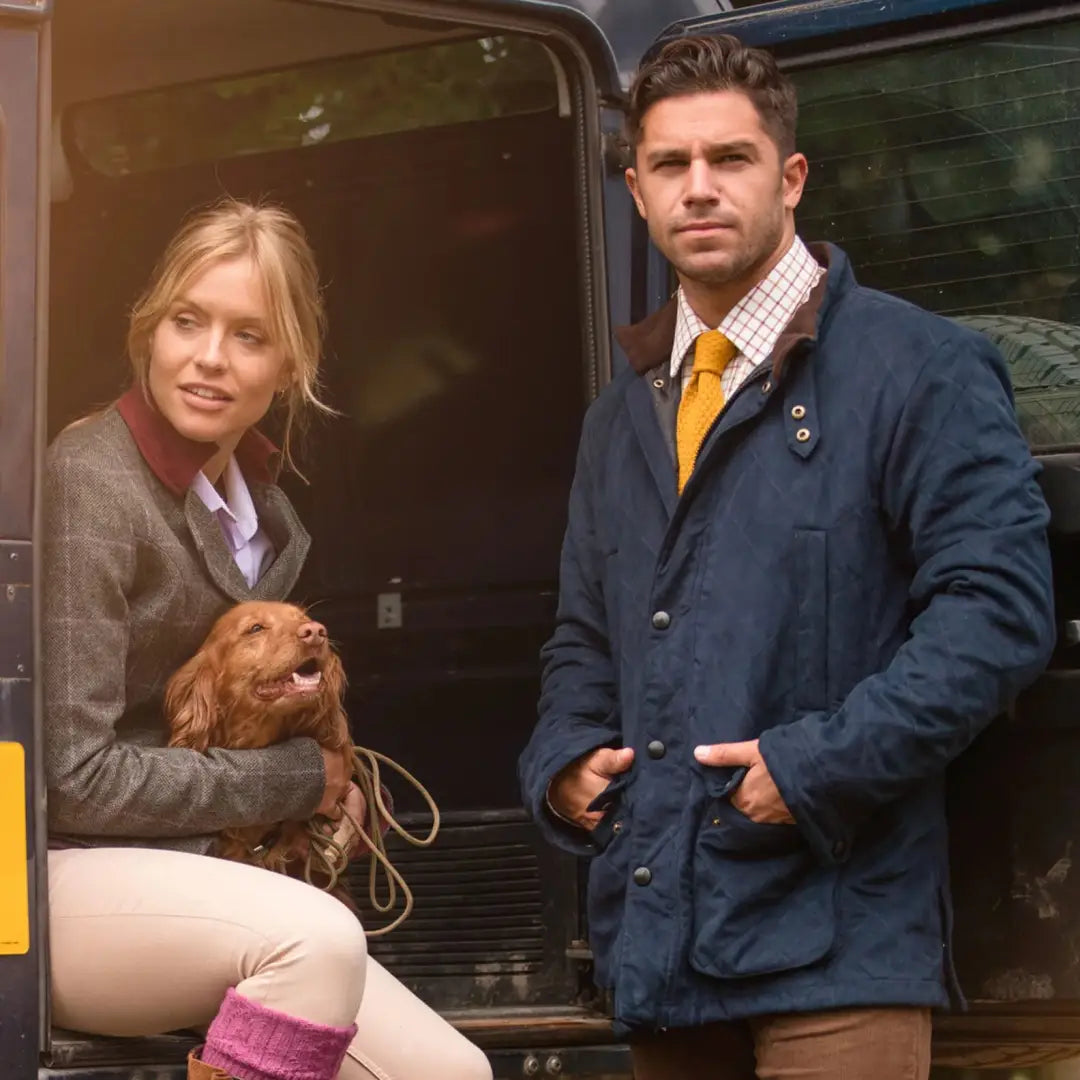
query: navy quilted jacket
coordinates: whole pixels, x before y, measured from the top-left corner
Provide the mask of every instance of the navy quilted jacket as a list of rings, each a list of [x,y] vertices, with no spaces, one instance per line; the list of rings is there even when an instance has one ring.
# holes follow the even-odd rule
[[[670,305],[623,338],[632,365],[593,402],[584,425],[562,559],[557,629],[546,647],[539,723],[521,761],[522,792],[542,830],[564,849],[591,856],[587,910],[597,983],[613,989],[616,1018],[627,1027],[681,1026],[765,1013],[863,1005],[947,1004],[949,904],[943,781],[945,767],[1048,661],[1054,635],[1045,507],[1032,458],[1016,423],[1005,364],[988,340],[953,323],[856,284],[844,253],[831,246],[813,249],[829,271],[779,342],[771,368],[759,371],[729,401],[681,498],[657,395],[665,380],[674,327]],[[605,819],[593,835],[561,823],[546,810],[545,790],[557,770],[593,748],[633,746],[635,765],[604,792]],[[797,825],[755,825],[727,801],[743,771],[703,767],[691,757],[694,745],[755,739]]]

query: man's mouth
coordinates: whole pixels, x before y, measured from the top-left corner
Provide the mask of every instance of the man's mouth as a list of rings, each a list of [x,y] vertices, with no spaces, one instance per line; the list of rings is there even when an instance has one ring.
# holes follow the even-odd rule
[[[705,221],[701,222],[693,222],[680,226],[676,231],[682,233],[697,233],[710,232],[730,229],[733,226],[720,222]]]
[[[322,673],[318,660],[309,659],[285,676],[256,686],[255,692],[258,697],[268,700],[272,700],[284,697],[307,696],[318,693],[322,683]]]

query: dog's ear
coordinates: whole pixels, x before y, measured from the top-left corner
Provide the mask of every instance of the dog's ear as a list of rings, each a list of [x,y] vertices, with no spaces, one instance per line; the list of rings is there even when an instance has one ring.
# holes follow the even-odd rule
[[[346,685],[346,678],[343,666],[337,654],[332,651],[323,671],[323,678],[326,684],[325,693],[326,713],[319,718],[320,733],[316,735],[317,740],[328,748],[336,748],[348,746],[351,741],[347,716],[343,708],[343,702]]]
[[[218,711],[216,701],[214,672],[206,652],[200,651],[171,677],[166,687],[164,701],[165,717],[171,731],[168,745],[204,751],[210,746],[218,720]]]

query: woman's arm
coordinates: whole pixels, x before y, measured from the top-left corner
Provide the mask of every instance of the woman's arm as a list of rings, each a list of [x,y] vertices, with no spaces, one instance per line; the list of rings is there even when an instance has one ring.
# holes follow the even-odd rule
[[[188,749],[141,746],[118,740],[116,729],[126,710],[125,689],[130,626],[128,599],[134,584],[137,554],[135,527],[138,515],[149,511],[139,503],[140,479],[105,453],[84,453],[78,449],[50,453],[45,474],[44,595],[43,639],[46,769],[51,831],[100,836],[163,837],[212,834],[224,829],[309,817],[321,800],[326,780],[322,754],[313,739],[295,739],[264,750],[212,750],[205,755]]]

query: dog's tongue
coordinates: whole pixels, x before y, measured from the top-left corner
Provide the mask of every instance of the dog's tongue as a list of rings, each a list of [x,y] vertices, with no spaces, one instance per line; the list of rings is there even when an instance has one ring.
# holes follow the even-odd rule
[[[306,675],[302,674],[298,671],[294,671],[291,677],[293,684],[302,689],[307,689],[317,687],[321,681],[321,672],[316,671],[314,674]]]

